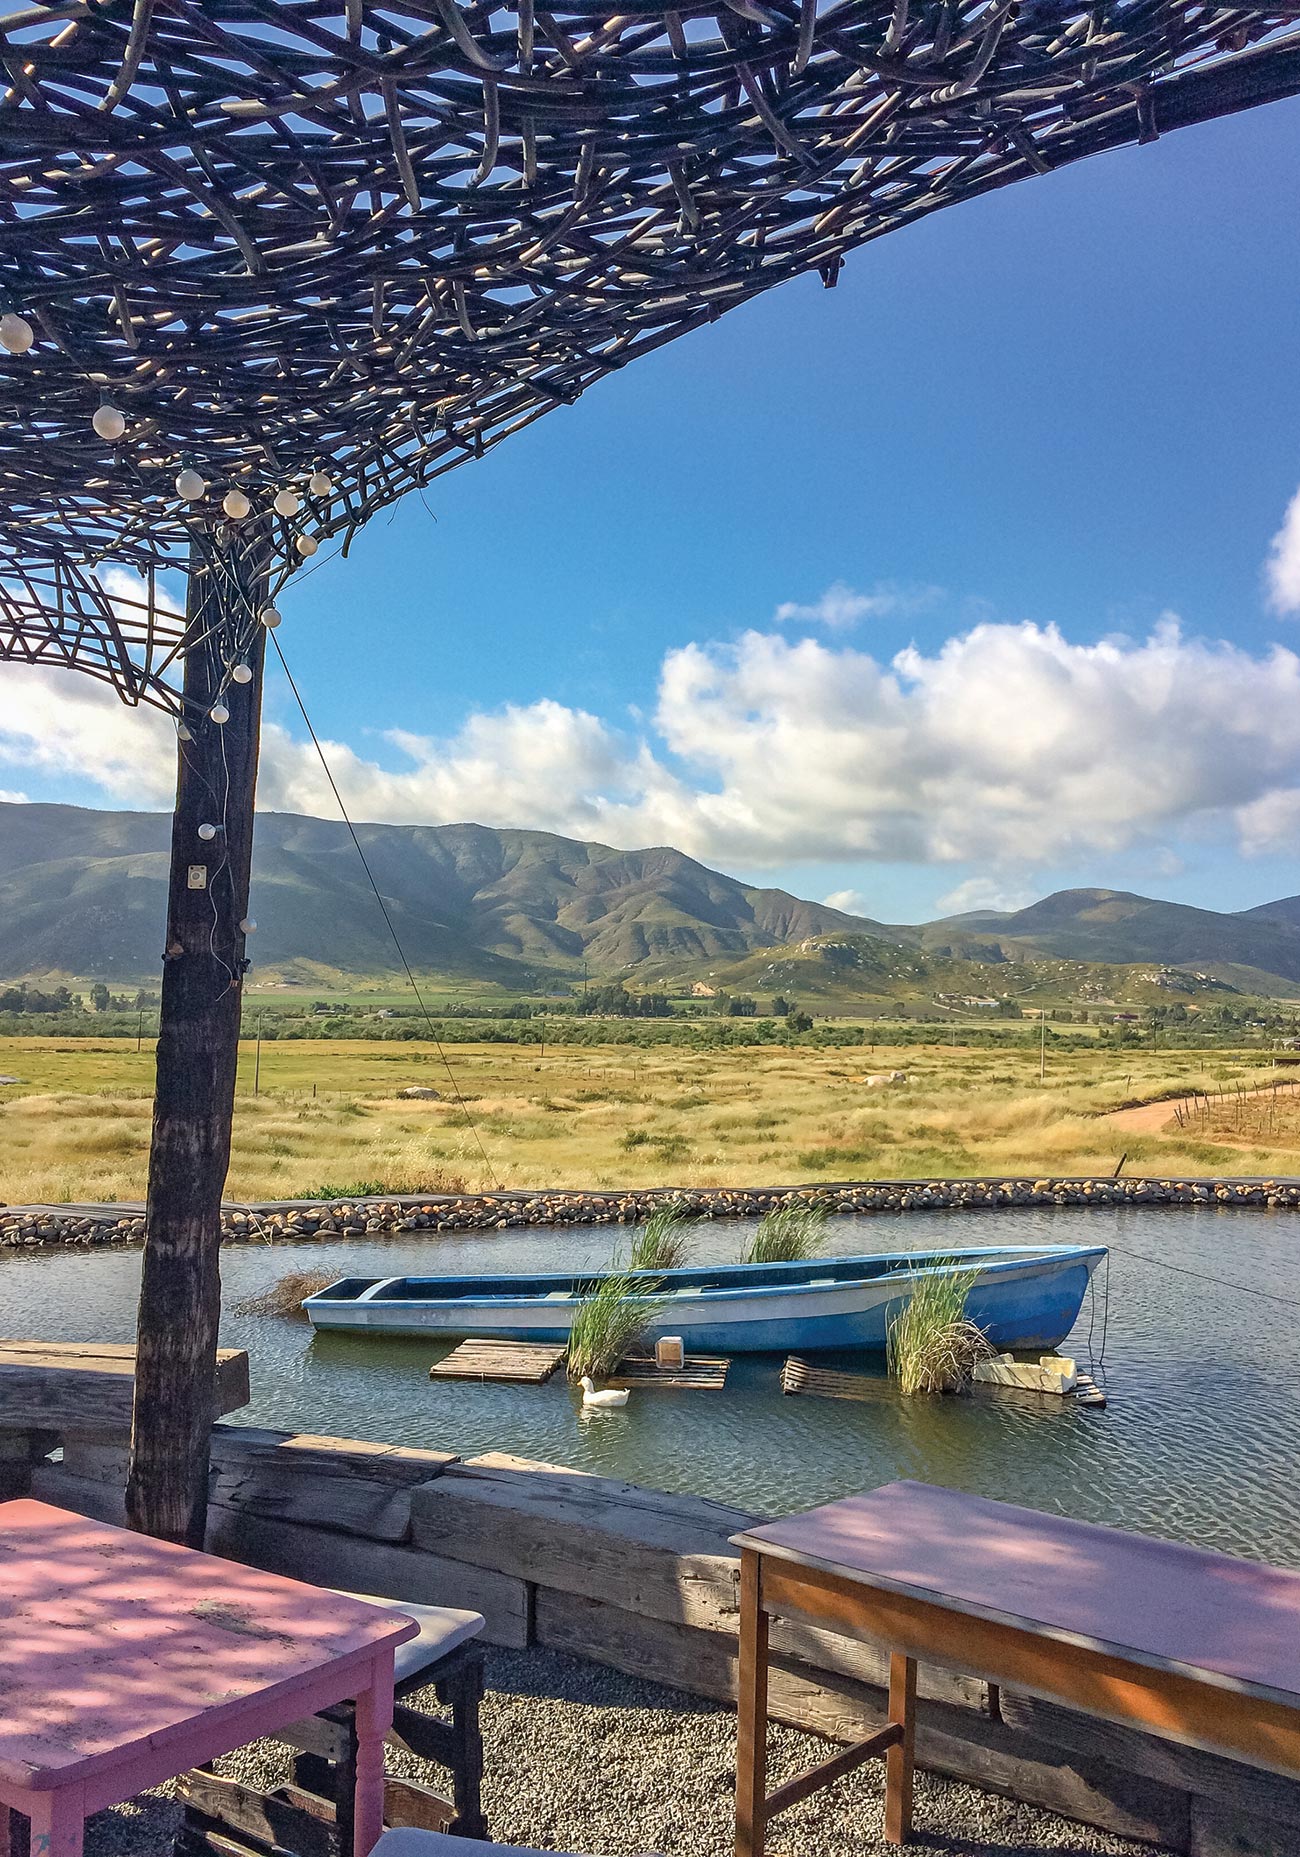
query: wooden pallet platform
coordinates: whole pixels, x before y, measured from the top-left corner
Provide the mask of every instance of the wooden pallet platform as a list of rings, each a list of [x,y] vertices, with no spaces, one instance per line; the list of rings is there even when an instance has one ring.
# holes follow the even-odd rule
[[[878,1375],[865,1375],[813,1366],[797,1357],[787,1357],[782,1371],[781,1390],[786,1395],[806,1394],[819,1397],[863,1401],[890,1397],[892,1389],[890,1381]]]
[[[473,1379],[483,1381],[541,1384],[549,1380],[565,1359],[565,1345],[552,1343],[533,1343],[472,1337],[458,1344],[444,1359],[431,1366],[430,1378]],[[686,1356],[680,1369],[659,1369],[652,1357],[635,1357],[623,1361],[608,1383],[614,1386],[677,1388],[722,1390],[731,1361],[727,1358]]]
[[[541,1384],[549,1380],[564,1359],[565,1346],[557,1343],[532,1343],[484,1338],[473,1338],[461,1342],[451,1353],[430,1368],[430,1378],[474,1379],[484,1381]]]
[[[653,1357],[634,1357],[623,1360],[610,1381],[611,1385],[634,1387],[638,1389],[653,1387],[704,1390],[723,1390],[731,1360],[724,1357],[700,1357],[686,1355],[680,1368],[659,1368]]]
[[[895,1390],[894,1381],[878,1375],[865,1375],[814,1366],[797,1357],[787,1357],[782,1371],[781,1388],[786,1395],[806,1394],[817,1397],[863,1401],[891,1400]],[[978,1385],[971,1389],[978,1396],[996,1398],[1008,1395],[1028,1401],[1078,1405],[1104,1410],[1107,1397],[1089,1376],[1080,1374],[1077,1389],[1062,1400],[1059,1395],[1010,1387]]]

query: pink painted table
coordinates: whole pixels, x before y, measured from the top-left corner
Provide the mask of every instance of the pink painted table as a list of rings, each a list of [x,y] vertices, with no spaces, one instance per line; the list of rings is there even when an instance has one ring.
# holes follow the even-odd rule
[[[7,1842],[9,1806],[32,1820],[32,1857],[80,1857],[85,1817],[301,1718],[355,1698],[357,1739],[354,1857],[366,1857],[383,1827],[383,1738],[392,1721],[394,1649],[419,1629],[411,1619],[291,1580],[93,1521],[37,1501],[0,1502],[0,1847]]]

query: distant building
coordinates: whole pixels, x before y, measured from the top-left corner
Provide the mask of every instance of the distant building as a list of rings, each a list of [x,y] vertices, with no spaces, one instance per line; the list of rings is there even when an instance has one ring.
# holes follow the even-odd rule
[[[691,988],[691,996],[699,998],[713,998],[717,996],[717,990],[703,981],[696,981]]]

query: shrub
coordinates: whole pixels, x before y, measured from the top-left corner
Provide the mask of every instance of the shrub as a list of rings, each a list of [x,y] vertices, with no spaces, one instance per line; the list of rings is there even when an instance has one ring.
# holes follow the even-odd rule
[[[654,1296],[655,1283],[617,1270],[603,1277],[580,1302],[573,1319],[566,1355],[568,1379],[578,1381],[585,1375],[595,1379],[608,1376],[629,1351],[637,1345],[665,1305],[663,1298]]]
[[[289,1272],[263,1290],[251,1294],[232,1305],[235,1314],[274,1315],[289,1317],[303,1317],[302,1304],[305,1298],[322,1290],[338,1280],[338,1272]]]
[[[984,1334],[965,1314],[966,1302],[979,1270],[942,1260],[918,1276],[906,1305],[889,1324],[887,1336],[887,1363],[890,1374],[897,1378],[904,1394],[960,1391],[969,1384],[975,1363],[993,1352]]]
[[[669,1200],[654,1208],[643,1225],[635,1233],[631,1242],[629,1268],[633,1270],[670,1270],[682,1268],[689,1261],[690,1243],[690,1228],[694,1221],[694,1215],[688,1212],[675,1200]]]
[[[774,1208],[763,1216],[741,1261],[748,1264],[761,1264],[808,1259],[816,1255],[824,1241],[827,1216],[826,1209],[818,1203],[797,1202]]]

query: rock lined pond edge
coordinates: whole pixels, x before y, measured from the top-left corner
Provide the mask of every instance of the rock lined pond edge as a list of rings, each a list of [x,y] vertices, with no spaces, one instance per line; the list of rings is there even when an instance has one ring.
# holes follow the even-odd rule
[[[880,1214],[919,1210],[1000,1210],[1025,1207],[1248,1206],[1300,1211],[1300,1177],[1122,1178],[1027,1176],[883,1181],[754,1188],[665,1188],[592,1191],[569,1189],[505,1190],[484,1193],[369,1196],[336,1201],[293,1201],[228,1204],[223,1213],[223,1240],[313,1241],[331,1237],[403,1235],[413,1232],[454,1233],[572,1225],[635,1225],[667,1198],[699,1218],[754,1218],[790,1202],[817,1203],[833,1214]],[[0,1207],[0,1250],[140,1244],[145,1234],[144,1206],[124,1203]]]

